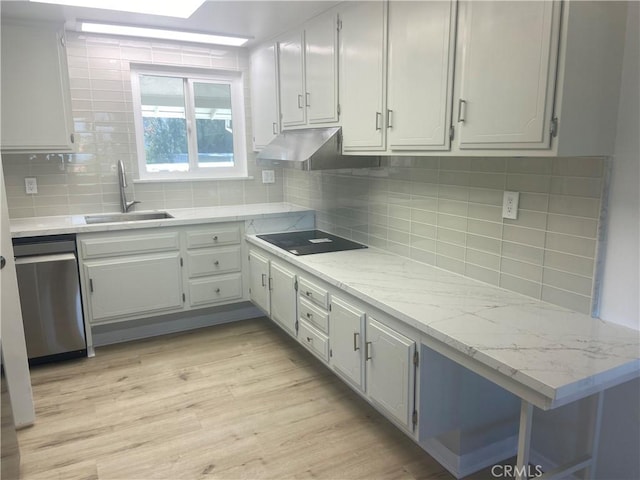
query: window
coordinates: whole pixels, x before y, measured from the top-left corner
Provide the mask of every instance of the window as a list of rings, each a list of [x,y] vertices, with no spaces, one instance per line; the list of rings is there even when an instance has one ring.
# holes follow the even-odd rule
[[[147,68],[136,68],[132,66],[132,87],[140,179],[159,179],[243,177],[247,175],[246,158],[246,137],[244,127],[244,104],[242,96],[242,78],[239,72],[189,73],[185,75],[176,71],[158,70]]]

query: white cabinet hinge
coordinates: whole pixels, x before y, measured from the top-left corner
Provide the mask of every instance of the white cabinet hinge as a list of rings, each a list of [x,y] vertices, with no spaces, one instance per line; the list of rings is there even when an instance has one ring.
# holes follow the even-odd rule
[[[272,279],[273,281],[272,277],[269,277],[268,280],[268,290],[271,291],[273,290]]]
[[[337,23],[337,30],[339,33],[342,29],[342,21],[338,16]]]
[[[412,422],[414,429],[418,422],[418,414],[417,410],[414,410],[412,414]]]
[[[297,291],[298,291],[298,283],[297,278],[294,282],[294,290]]]
[[[449,132],[449,140],[452,141],[453,141],[455,133],[455,129],[453,125],[450,125]]]
[[[332,350],[331,348],[329,351],[329,356],[331,359],[333,355]]]
[[[551,121],[550,131],[551,137],[556,137],[558,133],[558,117],[556,116],[554,116]]]
[[[180,266],[183,267],[183,259],[184,258],[180,257]]]
[[[419,353],[416,351],[415,350],[413,357],[413,363],[416,368],[419,364]]]
[[[186,297],[185,293],[182,293],[182,299],[183,303],[186,302]]]
[[[341,112],[341,108],[339,103],[337,106],[337,115],[340,116]]]

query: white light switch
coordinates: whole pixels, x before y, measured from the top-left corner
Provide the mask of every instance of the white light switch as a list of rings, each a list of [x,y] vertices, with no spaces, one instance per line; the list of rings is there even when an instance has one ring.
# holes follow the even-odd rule
[[[519,192],[505,191],[503,197],[503,208],[502,217],[508,219],[517,219],[518,211],[519,196]]]
[[[35,177],[25,177],[25,190],[26,194],[38,194],[37,181]]]
[[[272,170],[263,170],[262,173],[262,180],[263,184],[271,184],[275,183],[275,172]]]

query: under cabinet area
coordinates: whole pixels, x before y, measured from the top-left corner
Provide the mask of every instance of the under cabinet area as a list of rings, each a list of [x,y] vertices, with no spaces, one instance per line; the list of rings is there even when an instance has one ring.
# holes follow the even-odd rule
[[[241,236],[244,230],[241,224],[215,224],[185,227],[134,229],[136,230],[80,234],[77,238],[84,310],[89,326],[128,321],[241,301],[245,298],[242,275],[243,269]]]

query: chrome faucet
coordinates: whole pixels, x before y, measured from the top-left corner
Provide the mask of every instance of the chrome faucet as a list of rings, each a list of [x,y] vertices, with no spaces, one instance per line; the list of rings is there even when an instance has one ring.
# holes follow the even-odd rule
[[[126,175],[124,165],[121,159],[118,162],[118,176],[120,195],[120,204],[122,213],[126,213],[136,204],[141,202],[138,201],[127,201],[126,196],[125,188],[127,187]]]

